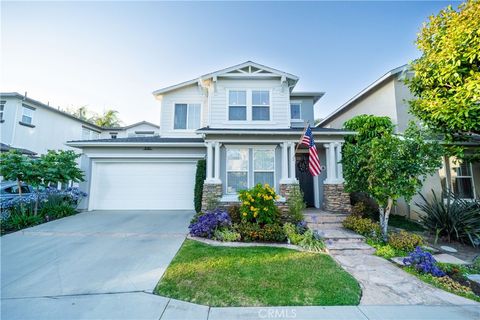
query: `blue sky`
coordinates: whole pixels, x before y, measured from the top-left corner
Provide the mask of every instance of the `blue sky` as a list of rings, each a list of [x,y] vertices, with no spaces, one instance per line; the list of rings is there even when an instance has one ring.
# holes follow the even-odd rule
[[[360,1],[352,2],[185,2],[178,3],[160,2],[1,2],[1,65],[0,78],[2,91],[28,92],[29,97],[64,108],[87,105],[90,109],[100,112],[106,108],[116,109],[125,124],[143,120],[159,123],[159,104],[151,94],[153,90],[195,78],[203,74],[250,60],[297,75],[300,79],[295,90],[323,91],[327,94],[316,104],[316,117],[325,116],[387,71],[410,61],[418,56],[414,41],[423,21],[452,2],[423,2]]]

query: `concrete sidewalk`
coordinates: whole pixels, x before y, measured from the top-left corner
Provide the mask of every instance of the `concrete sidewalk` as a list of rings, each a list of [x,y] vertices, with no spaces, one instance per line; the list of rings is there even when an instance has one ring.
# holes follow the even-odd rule
[[[316,320],[445,320],[475,320],[480,319],[480,306],[422,306],[418,305],[404,306],[397,305],[385,306],[342,306],[320,307],[272,307],[212,308],[167,298],[143,292],[131,293],[101,294],[38,298],[32,305],[32,299],[7,299],[2,301],[2,314],[8,314],[10,320],[49,319],[108,319],[191,320],[280,319]]]

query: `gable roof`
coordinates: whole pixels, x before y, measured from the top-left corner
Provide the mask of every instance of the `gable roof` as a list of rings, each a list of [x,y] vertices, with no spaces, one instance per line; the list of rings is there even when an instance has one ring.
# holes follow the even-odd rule
[[[174,85],[156,90],[152,94],[156,96],[190,85],[212,78],[223,76],[235,78],[236,77],[240,78],[251,77],[267,77],[272,76],[283,77],[287,80],[289,80],[289,86],[293,89],[299,78],[292,74],[288,73],[251,61],[246,61],[246,62],[239,64],[213,72],[202,75],[200,77]]]
[[[371,84],[350,99],[330,114],[317,124],[317,127],[325,125],[330,121],[336,118],[337,116],[351,108],[354,104],[356,102],[375,90],[379,85],[397,75],[404,73],[408,71],[408,65],[406,64],[399,67],[392,69],[376,80]]]

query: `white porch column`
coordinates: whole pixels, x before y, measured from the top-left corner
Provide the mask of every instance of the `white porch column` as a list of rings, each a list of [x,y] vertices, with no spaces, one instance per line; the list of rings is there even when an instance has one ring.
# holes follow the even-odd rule
[[[220,176],[220,144],[219,142],[215,142],[215,158],[214,175],[214,179],[216,182],[220,182],[221,181]]]
[[[283,142],[281,146],[282,148],[282,160],[281,158],[282,164],[281,179],[280,183],[284,183],[288,182],[288,146],[287,142]]]
[[[289,142],[290,150],[289,161],[290,159],[290,178],[291,182],[295,182],[297,181],[296,177],[295,164],[296,161],[295,156],[295,143],[291,142]]]
[[[337,167],[336,165],[337,171],[337,175],[338,183],[342,183],[344,182],[343,175],[343,168],[341,163],[340,163],[342,159],[342,151],[341,153],[342,147],[342,143],[337,143],[336,146],[336,155]]]
[[[324,181],[325,184],[331,184],[335,183],[336,178],[335,167],[335,154],[334,143],[330,143],[328,144],[324,144],[324,145],[326,152],[326,158],[327,176],[325,180]]]
[[[207,150],[207,158],[206,177],[206,181],[208,182],[212,182],[213,176],[212,178],[213,160],[213,153],[212,142],[206,142]]]

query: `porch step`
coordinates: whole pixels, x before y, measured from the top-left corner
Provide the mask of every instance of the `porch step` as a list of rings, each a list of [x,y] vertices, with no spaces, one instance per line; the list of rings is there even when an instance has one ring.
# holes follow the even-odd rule
[[[308,223],[309,228],[314,230],[317,229],[323,230],[326,229],[338,229],[342,228],[342,224],[340,223],[330,222],[332,223],[315,223],[317,224],[312,223]]]
[[[335,242],[331,243],[326,240],[326,246],[328,250],[331,254],[342,255],[352,255],[361,253],[364,254],[372,254],[376,251],[374,248],[362,242]]]
[[[320,213],[322,214],[305,214],[304,216],[307,223],[319,224],[326,223],[340,223],[345,219],[347,215],[343,214],[342,214]]]

